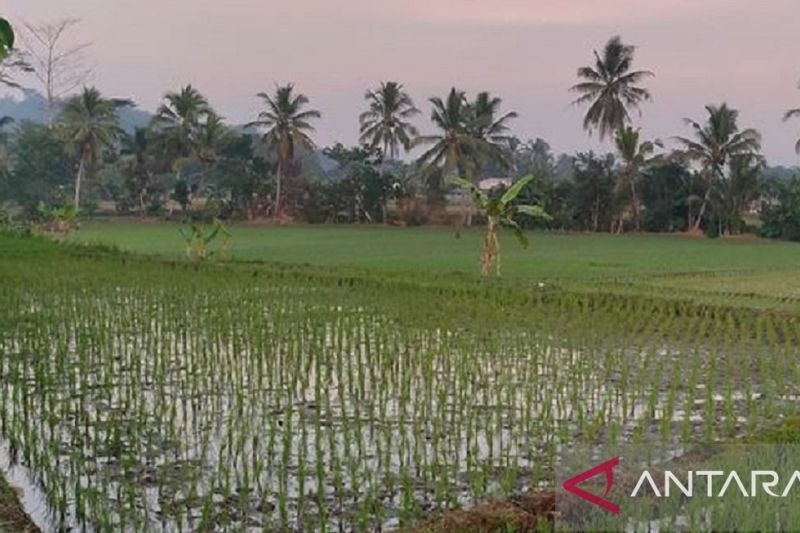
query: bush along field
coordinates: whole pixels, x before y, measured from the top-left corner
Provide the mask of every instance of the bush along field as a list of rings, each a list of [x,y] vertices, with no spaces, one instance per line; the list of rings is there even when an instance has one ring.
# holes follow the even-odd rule
[[[447,284],[423,277],[383,277],[327,268],[164,261],[25,238],[0,237],[0,429],[7,462],[26,468],[47,512],[33,517],[45,529],[89,527],[96,530],[177,531],[212,530],[370,530],[412,526],[440,513],[554,486],[553,462],[559,448],[580,443],[634,442],[675,449],[688,443],[737,439],[774,426],[796,409],[800,372],[797,320],[789,313],[695,304],[673,300],[464,281]]]

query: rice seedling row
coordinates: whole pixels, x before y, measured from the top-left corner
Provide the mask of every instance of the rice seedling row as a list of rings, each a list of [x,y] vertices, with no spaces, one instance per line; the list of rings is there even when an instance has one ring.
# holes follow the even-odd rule
[[[412,524],[430,514],[552,484],[554,459],[559,451],[578,442],[648,442],[668,446],[740,436],[791,411],[800,393],[796,323],[789,317],[619,297],[590,296],[555,290],[513,293],[478,284],[459,287],[401,283],[260,267],[202,267],[69,254],[46,266],[33,257],[0,262],[0,431],[11,461],[25,466],[46,499],[48,527],[75,526],[101,531],[288,530],[376,530]]]

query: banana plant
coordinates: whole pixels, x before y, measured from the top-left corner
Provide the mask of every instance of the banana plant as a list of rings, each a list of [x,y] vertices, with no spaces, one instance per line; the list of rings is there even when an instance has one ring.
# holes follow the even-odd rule
[[[195,262],[202,262],[219,253],[224,255],[229,250],[232,236],[228,230],[219,219],[214,218],[213,227],[206,233],[197,223],[189,222],[187,231],[182,227],[178,229],[186,244],[186,253],[188,258]],[[220,250],[212,250],[210,246],[220,237],[222,237],[222,244]]]
[[[12,27],[8,21],[4,18],[0,16],[0,60],[1,60],[8,56],[14,45],[15,37]]]
[[[493,265],[496,265],[496,275],[500,276],[501,271],[500,248],[498,233],[498,228],[503,224],[513,229],[518,240],[523,247],[528,247],[528,239],[513,217],[519,214],[525,214],[532,217],[546,220],[551,218],[542,207],[535,205],[519,205],[512,203],[524,188],[534,179],[531,174],[518,180],[499,197],[491,197],[468,180],[458,177],[448,177],[448,183],[462,188],[470,192],[477,208],[487,219],[487,225],[482,247],[481,260],[481,272],[484,277],[489,277]]]

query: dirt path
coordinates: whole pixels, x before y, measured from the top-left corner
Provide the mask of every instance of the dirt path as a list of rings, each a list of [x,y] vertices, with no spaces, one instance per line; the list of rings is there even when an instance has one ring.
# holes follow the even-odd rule
[[[0,473],[0,533],[18,533],[38,532],[39,530],[25,513],[20,504],[16,491],[10,486],[7,483]]]

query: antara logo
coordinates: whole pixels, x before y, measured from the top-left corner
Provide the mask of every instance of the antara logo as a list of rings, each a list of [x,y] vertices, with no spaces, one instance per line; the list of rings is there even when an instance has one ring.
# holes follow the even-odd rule
[[[773,498],[787,498],[800,483],[800,470],[794,470],[785,484],[780,484],[782,479],[778,472],[770,470],[754,470],[741,476],[736,470],[728,472],[720,470],[689,470],[682,474],[677,474],[669,470],[663,470],[663,485],[659,485],[649,470],[643,470],[630,496],[634,499],[642,493],[651,492],[655,498],[668,498],[671,494],[671,488],[675,488],[687,497],[694,497],[698,485],[705,485],[705,490],[700,489],[700,493],[708,497],[723,498],[728,491],[741,493],[743,498],[754,498],[762,494]],[[565,490],[615,515],[620,513],[620,507],[607,498],[614,485],[614,468],[620,465],[620,457],[616,456],[564,481],[562,485]],[[581,488],[580,484],[601,474],[605,474],[605,490],[602,496]],[[714,478],[718,478],[718,484],[714,483]],[[750,481],[749,488],[745,480]]]
[[[593,504],[598,506],[614,514],[619,514],[620,510],[619,506],[612,502],[606,499],[613,486],[614,477],[613,470],[620,462],[619,455],[564,481],[562,486],[566,490]],[[578,485],[602,473],[605,473],[605,492],[602,498],[597,495],[579,487]]]

